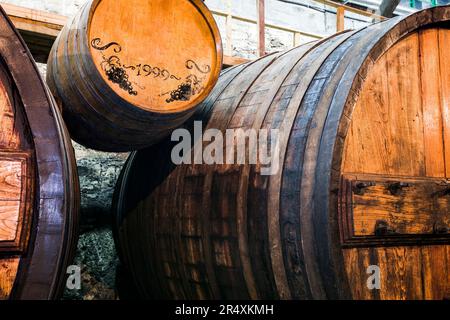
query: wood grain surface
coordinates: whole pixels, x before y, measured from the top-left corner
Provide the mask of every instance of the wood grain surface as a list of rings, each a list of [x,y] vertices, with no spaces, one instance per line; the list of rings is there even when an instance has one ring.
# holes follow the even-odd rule
[[[115,93],[125,100],[138,107],[155,112],[173,112],[191,108],[201,102],[210,91],[216,79],[220,61],[216,47],[216,41],[212,35],[211,27],[203,14],[192,1],[168,0],[161,0],[146,2],[138,0],[126,1],[121,5],[117,5],[117,0],[101,0],[92,14],[89,30],[90,50],[94,63],[106,84],[111,80],[104,71],[105,60],[112,56],[118,57],[126,72],[136,94],[131,94],[118,85],[110,84]],[[180,84],[189,76],[196,77],[198,90],[185,100],[166,101],[171,98],[170,92],[177,89]],[[113,42],[120,45],[121,51],[117,52],[119,47],[114,45],[104,51],[97,48]],[[100,39],[101,43],[92,46],[93,39]]]
[[[354,195],[350,203],[355,235],[374,235],[377,222],[386,236],[423,234],[448,235],[450,228],[449,176],[447,169],[450,164],[446,149],[450,143],[448,124],[449,105],[447,101],[450,95],[449,70],[446,63],[450,57],[448,51],[442,49],[449,45],[450,30],[446,28],[427,28],[407,35],[377,60],[363,87],[361,96],[356,104],[345,146],[345,153],[342,171],[346,174],[370,174],[385,175],[392,183],[399,182],[409,185],[399,189],[396,195],[389,190],[389,182],[363,188],[363,195]],[[378,263],[384,276],[379,296],[374,296],[361,281],[354,282],[352,288],[354,298],[409,299],[442,299],[446,296],[449,285],[449,240],[444,240],[447,245],[404,247],[400,246],[365,249],[345,249],[344,254],[348,277],[352,278],[356,274],[363,274],[369,265]],[[368,181],[360,181],[367,185]]]
[[[20,260],[20,258],[16,257],[12,257],[10,258],[6,258],[0,259],[0,300],[5,300],[9,298],[11,293],[16,276]]]
[[[344,175],[341,190],[341,216],[344,241],[349,237],[373,236],[381,239],[387,236],[397,240],[402,239],[407,235],[428,236],[422,239],[424,242],[433,241],[450,236],[450,200],[448,196],[450,184],[447,180],[432,178],[412,179],[414,178],[362,174],[364,175]],[[420,237],[412,237],[410,241],[418,241]]]

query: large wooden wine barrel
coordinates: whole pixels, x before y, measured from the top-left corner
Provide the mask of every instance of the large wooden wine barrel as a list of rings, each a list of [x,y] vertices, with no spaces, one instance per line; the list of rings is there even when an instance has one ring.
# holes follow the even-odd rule
[[[204,100],[216,83],[222,66],[222,45],[219,31],[212,15],[201,0],[91,0],[84,5],[78,14],[64,29],[56,41],[49,57],[47,75],[47,82],[63,111],[63,116],[73,139],[87,147],[107,151],[127,151],[140,149],[154,143],[167,135],[191,116],[199,104]]]
[[[0,50],[0,299],[54,299],[59,297],[65,284],[66,269],[71,260],[76,243],[76,229],[78,213],[79,194],[78,181],[73,151],[70,140],[57,107],[41,77],[28,50],[4,12],[0,9],[0,31],[1,35]]]
[[[196,121],[203,121],[203,130],[216,129],[225,134],[225,130],[278,129],[280,133],[269,140],[279,152],[273,153],[272,164],[278,158],[280,167],[269,175],[263,173],[267,163],[247,164],[199,164],[198,150],[217,155],[222,146],[211,148],[211,141],[221,141],[214,133],[207,143],[194,137],[195,145],[185,155],[192,155],[197,164],[174,165],[171,156],[179,142],[166,141],[154,147],[133,153],[126,165],[116,191],[116,239],[122,262],[132,274],[139,294],[145,298],[210,299],[440,299],[450,296],[450,53],[450,6],[445,6],[418,12],[406,17],[398,17],[354,31],[349,31],[281,53],[273,54],[226,71],[221,76],[217,86],[185,129],[195,133]],[[235,139],[223,155],[233,156],[244,143],[248,154],[252,154],[258,144]]]

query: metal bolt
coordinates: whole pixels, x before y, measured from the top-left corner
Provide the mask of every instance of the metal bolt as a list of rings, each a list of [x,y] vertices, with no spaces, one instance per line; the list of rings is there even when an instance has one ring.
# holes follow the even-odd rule
[[[438,222],[434,224],[433,229],[433,233],[436,234],[445,234],[449,233],[449,227]]]
[[[401,182],[396,182],[389,184],[388,188],[389,192],[393,195],[399,195],[402,189],[409,187],[410,187],[410,185],[409,183]]]
[[[388,223],[384,220],[379,220],[376,222],[375,229],[375,236],[379,236],[394,235],[398,234],[395,230],[390,227]]]
[[[367,188],[375,185],[375,183],[371,182],[359,182],[354,186],[353,191],[354,193],[358,195],[362,195],[365,193],[365,189],[367,189]]]

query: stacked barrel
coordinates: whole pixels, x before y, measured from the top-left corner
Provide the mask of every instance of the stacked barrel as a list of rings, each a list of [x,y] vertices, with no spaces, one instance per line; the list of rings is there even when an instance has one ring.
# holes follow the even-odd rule
[[[140,1],[96,0],[87,2],[77,15],[63,30],[57,39],[49,58],[47,76],[47,81],[56,99],[60,102],[65,120],[73,139],[88,147],[104,151],[130,151],[144,148],[162,139],[190,117],[199,103],[204,100],[216,82],[222,66],[222,45],[218,29],[211,14],[201,0],[168,0]]]

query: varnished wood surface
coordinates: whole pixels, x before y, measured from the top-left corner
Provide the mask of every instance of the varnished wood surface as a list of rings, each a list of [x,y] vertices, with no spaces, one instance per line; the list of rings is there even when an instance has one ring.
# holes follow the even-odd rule
[[[262,165],[173,165],[170,160],[173,143],[169,141],[132,154],[117,185],[114,205],[116,212],[115,238],[122,262],[131,273],[140,296],[146,298],[169,299],[442,299],[446,294],[449,281],[448,264],[449,241],[444,236],[426,243],[420,239],[429,235],[417,234],[407,228],[419,228],[422,214],[402,209],[392,215],[377,211],[381,205],[375,201],[367,201],[382,218],[401,218],[420,222],[396,228],[412,241],[389,243],[387,234],[378,242],[342,243],[339,215],[342,178],[346,175],[378,175],[387,180],[407,177],[415,181],[432,180],[447,181],[443,155],[432,161],[426,150],[432,148],[423,138],[438,139],[440,115],[448,111],[436,112],[431,91],[446,91],[440,83],[423,91],[422,85],[416,80],[420,74],[438,68],[431,57],[423,67],[420,60],[411,58],[418,53],[421,34],[436,32],[445,36],[450,15],[450,6],[421,11],[406,17],[399,17],[359,30],[344,33],[282,53],[271,55],[226,71],[211,94],[185,128],[192,133],[194,120],[203,120],[205,129],[280,129],[280,170],[272,176],[261,176]],[[381,271],[381,290],[368,290],[367,267],[378,264]],[[445,197],[436,208],[443,217],[447,217],[448,202]],[[424,134],[424,113],[434,124]],[[426,197],[428,193],[416,187],[417,197]],[[367,223],[360,210],[358,224]],[[393,75],[382,76],[388,65]],[[358,239],[366,237],[361,226]],[[428,101],[428,108],[422,109],[423,101]],[[380,189],[374,188],[377,202]],[[397,205],[391,200],[388,210]],[[246,145],[247,152],[255,147]],[[201,140],[194,142],[206,146]],[[352,206],[352,198],[346,204]]]
[[[20,258],[16,257],[11,257],[5,258],[0,259],[0,300],[5,300],[9,298],[15,281],[20,260]]]
[[[217,45],[210,22],[201,10],[197,8],[195,2],[175,0],[159,0],[148,2],[137,0],[128,1],[118,4],[117,0],[103,0],[93,5],[88,33],[89,47],[94,64],[105,82],[109,83],[115,93],[123,99],[138,107],[151,111],[164,113],[181,111],[191,108],[201,102],[211,90],[216,81],[218,73],[220,69],[221,53],[217,51]],[[131,94],[118,85],[111,82],[105,71],[105,60],[113,56],[117,57],[126,73],[135,94]],[[181,83],[186,82],[187,77],[192,77],[198,83],[192,86],[195,90],[191,96],[186,96],[186,100],[166,101],[171,98],[170,92],[176,90]],[[120,44],[120,50],[116,44],[105,50],[97,49],[113,42]],[[93,45],[94,38],[100,40],[99,44]]]
[[[441,99],[440,102],[442,117],[442,125],[444,144],[443,149],[444,157],[446,161],[445,168],[445,174],[447,178],[450,178],[450,144],[449,140],[450,134],[450,95],[449,91],[443,89],[440,91],[440,95]],[[448,51],[445,44],[450,41],[450,32],[447,30],[440,30],[438,35],[439,39],[438,40],[441,45],[439,45],[439,65],[440,75],[439,79],[438,86],[442,88],[449,88],[450,84],[450,73],[449,69],[450,65],[450,62],[448,58]]]
[[[450,164],[445,150],[450,143],[448,117],[449,105],[446,101],[450,94],[449,71],[445,63],[449,58],[448,50],[443,50],[448,44],[450,28],[426,28],[410,34],[391,48],[377,60],[363,87],[361,96],[356,104],[345,147],[343,169],[344,173],[391,175],[406,183],[412,179],[430,179],[437,183],[441,181],[441,187],[432,184],[403,189],[403,196],[393,196],[383,188],[369,187],[365,195],[357,196],[352,206],[355,234],[366,235],[374,232],[376,222],[382,220],[389,225],[388,232],[396,231],[401,234],[431,234],[439,232],[448,235],[450,224],[449,218],[450,208],[447,194],[449,177],[447,169]],[[344,249],[348,278],[356,273],[363,274],[370,264],[381,261],[381,273],[387,275],[402,273],[398,278],[386,276],[383,282],[384,290],[380,290],[380,299],[443,299],[448,289],[449,259],[448,244],[443,246],[376,248],[365,250]],[[373,298],[368,289],[360,282],[352,287],[354,298]]]
[[[2,82],[0,86],[0,121],[2,125],[2,129],[0,132],[0,147],[3,149],[16,150],[20,147],[19,144],[19,135],[15,126],[15,122],[12,104],[10,97],[10,91],[5,85],[7,82],[7,76],[3,73],[1,78]]]
[[[367,193],[353,196],[353,217],[356,235],[376,235],[376,226],[378,222],[383,222],[379,232],[383,234],[385,228],[387,233],[400,234],[404,235],[413,234],[447,234],[447,228],[450,224],[450,203],[445,194],[449,187],[445,181],[418,181],[404,180],[411,185],[401,191],[400,197],[391,194],[388,189],[392,183],[381,182],[367,189]],[[383,226],[386,221],[386,227]]]
[[[21,132],[24,128],[22,114],[15,110],[14,99],[14,90],[11,86],[11,81],[4,66],[0,66],[0,121],[1,125],[0,136],[0,299],[8,299],[14,286],[18,268],[21,258],[14,253],[10,257],[9,250],[20,250],[20,236],[22,232],[28,233],[27,225],[23,224],[24,218],[31,219],[31,217],[27,217],[25,211],[26,205],[26,198],[22,197],[22,188],[26,186],[25,180],[27,175],[22,175],[23,168],[23,157],[18,156],[21,150],[29,148],[29,140],[24,138]]]
[[[353,243],[358,243],[358,237],[373,236],[372,240],[378,240],[387,244],[390,240],[397,243],[408,240],[412,243],[416,241],[427,242],[450,241],[450,200],[448,196],[450,182],[444,179],[428,178],[417,178],[376,175],[344,174],[340,192],[341,198],[340,205],[341,232],[343,232],[343,240],[353,237]],[[360,243],[367,245],[370,241],[365,241]],[[417,235],[414,237],[406,237],[409,235]]]
[[[398,247],[372,248],[346,249],[344,253],[347,271],[352,290],[352,294],[355,299],[416,300],[440,300],[448,298],[448,293],[450,281],[450,272],[449,268],[450,254],[448,246],[420,246]],[[366,269],[372,265],[379,265],[381,272],[381,290],[369,290],[366,284],[367,280]]]
[[[20,220],[19,222],[20,212],[20,200],[9,200],[11,201],[0,200],[0,241],[14,241],[16,237],[17,230],[19,226]]]
[[[449,143],[450,135],[446,129],[449,125],[446,116],[449,106],[444,102],[450,94],[447,78],[450,70],[440,67],[442,61],[449,60],[449,53],[439,49],[447,43],[438,39],[450,36],[450,30],[433,28],[413,33],[390,49],[375,65],[365,84],[364,91],[355,109],[354,120],[350,129],[343,171],[348,172],[389,174],[410,176],[447,177],[446,169],[447,165],[444,150]]]
[[[79,198],[78,181],[72,146],[56,105],[52,99],[26,46],[4,12],[0,9],[0,31],[4,39],[0,47],[0,242],[0,299],[54,299],[60,297],[64,283],[66,268],[72,258],[77,239],[76,230]]]
[[[8,251],[17,253],[24,252],[27,248],[26,243],[28,239],[30,230],[29,226],[31,218],[31,211],[33,195],[32,189],[33,183],[30,174],[32,170],[31,155],[29,152],[10,152],[0,151],[0,250],[4,252]]]
[[[222,44],[217,26],[212,15],[201,0],[162,0],[146,2],[139,1],[91,0],[84,5],[76,16],[65,26],[54,45],[48,61],[47,81],[52,92],[61,107],[72,138],[88,147],[105,151],[128,151],[140,149],[159,141],[191,116],[200,102],[204,100],[217,81],[222,65]]]

